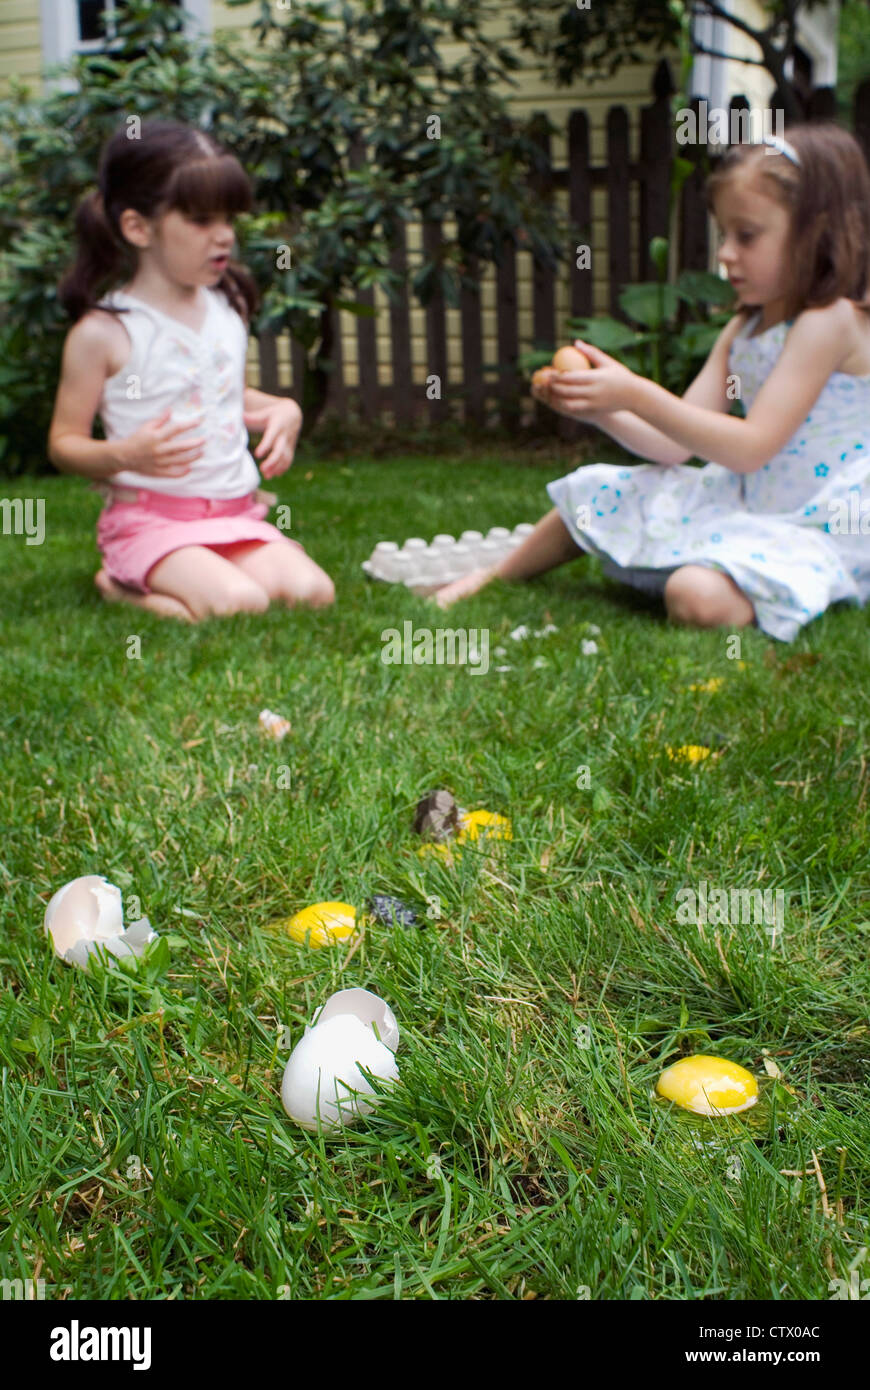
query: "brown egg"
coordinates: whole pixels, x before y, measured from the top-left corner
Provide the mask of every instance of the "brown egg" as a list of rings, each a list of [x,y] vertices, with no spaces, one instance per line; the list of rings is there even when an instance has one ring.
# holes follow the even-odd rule
[[[581,352],[572,346],[564,346],[556,351],[552,360],[552,368],[558,371],[569,371],[588,370],[592,367],[589,359]]]
[[[550,379],[553,373],[553,367],[543,367],[536,370],[532,377],[531,383],[534,388],[545,391],[549,388]]]

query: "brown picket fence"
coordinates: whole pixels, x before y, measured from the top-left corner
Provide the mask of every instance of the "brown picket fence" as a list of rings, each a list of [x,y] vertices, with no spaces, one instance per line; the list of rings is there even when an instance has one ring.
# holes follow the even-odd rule
[[[520,423],[529,382],[517,367],[519,352],[517,245],[506,241],[496,273],[497,364],[483,363],[482,300],[478,286],[461,290],[461,368],[449,370],[446,301],[439,291],[425,307],[426,373],[440,378],[441,399],[427,400],[426,384],[412,380],[410,295],[406,285],[381,313],[389,316],[391,379],[384,381],[378,366],[375,317],[360,317],[355,322],[358,382],[347,383],[339,312],[332,315],[332,346],[326,412],[372,424],[390,414],[397,426],[457,418],[477,427],[496,422],[513,431]],[[591,229],[593,189],[606,191],[608,312],[624,320],[617,298],[625,284],[656,277],[647,252],[653,236],[668,236],[669,192],[672,161],[677,154],[698,164],[682,188],[677,221],[677,268],[706,269],[709,263],[709,225],[704,194],[703,145],[676,145],[670,103],[673,87],[669,65],[665,58],[657,65],[652,84],[652,102],[639,110],[639,159],[630,159],[630,115],[624,106],[611,106],[606,117],[606,161],[596,165],[590,158],[590,116],[582,109],[571,111],[567,123],[567,163],[558,169],[549,161],[550,139],[543,130],[539,137],[544,156],[544,172],[536,176],[535,187],[541,198],[551,198],[556,190],[567,190],[568,215],[578,229]],[[555,289],[557,273],[537,261],[533,263],[533,337],[536,345],[552,346],[565,337],[565,325],[557,321]],[[280,381],[278,340],[266,333],[259,338],[260,384],[265,391],[287,393]],[[591,270],[571,270],[570,274],[570,314],[579,317],[593,314],[593,283]],[[870,161],[870,83],[858,87],[854,111],[854,131]],[[829,88],[815,90],[807,104],[807,119],[832,118],[836,112],[835,92]],[[571,440],[580,426],[537,405],[536,423]],[[294,396],[302,376],[305,350],[291,338],[289,352]],[[421,230],[424,252],[437,252],[442,233],[439,221],[426,220]],[[404,275],[408,263],[403,223],[400,242],[391,253],[391,266]],[[632,189],[637,189],[638,233],[636,254],[631,246]],[[356,292],[360,304],[375,307],[374,290]],[[749,109],[745,97],[734,97],[732,110]],[[356,160],[364,159],[364,148],[357,147]],[[776,92],[769,109],[778,108]],[[709,169],[717,159],[710,151]],[[468,265],[472,279],[478,267]]]

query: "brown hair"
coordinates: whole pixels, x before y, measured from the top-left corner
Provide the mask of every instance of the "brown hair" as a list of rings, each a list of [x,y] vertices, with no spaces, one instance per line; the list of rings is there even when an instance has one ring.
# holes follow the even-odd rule
[[[84,199],[76,213],[77,254],[57,291],[60,302],[75,321],[96,306],[101,294],[135,271],[135,250],[122,236],[119,218],[128,207],[151,219],[173,209],[191,217],[230,216],[251,209],[254,195],[247,175],[235,157],[223,150],[211,136],[196,128],[172,121],[143,122],[135,139],[124,126],[109,139],[100,159],[98,188]],[[232,261],[215,287],[223,291],[232,306],[248,321],[259,299],[253,277],[241,264]]]
[[[845,296],[870,313],[870,174],[862,149],[853,135],[832,121],[822,121],[788,127],[785,137],[799,158],[800,166],[768,145],[740,144],[730,146],[709,178],[706,189],[708,208],[713,212],[716,196],[735,175],[759,180],[763,191],[789,210],[792,219],[789,258],[791,274],[784,317],[793,318],[805,308],[823,307]],[[739,312],[748,314],[753,306],[744,305]]]

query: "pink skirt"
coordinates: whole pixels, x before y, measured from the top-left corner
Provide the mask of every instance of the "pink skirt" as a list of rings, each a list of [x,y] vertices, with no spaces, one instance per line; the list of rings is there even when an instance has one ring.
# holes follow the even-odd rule
[[[97,519],[97,539],[105,570],[118,583],[145,593],[149,593],[148,576],[155,565],[173,551],[189,546],[215,547],[242,542],[277,542],[302,548],[300,544],[264,520],[268,510],[267,503],[257,500],[256,493],[233,499],[217,499],[177,497],[144,490],[118,489],[124,500],[111,500]]]

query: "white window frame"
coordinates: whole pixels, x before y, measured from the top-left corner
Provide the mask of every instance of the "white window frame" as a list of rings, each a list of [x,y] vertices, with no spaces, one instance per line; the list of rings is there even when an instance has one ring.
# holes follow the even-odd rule
[[[811,13],[801,13],[798,18],[796,40],[813,62],[812,78],[814,88],[835,86],[837,81],[839,8],[837,0],[830,0],[829,5],[816,7]],[[789,60],[792,69],[794,60]]]
[[[68,62],[78,54],[105,51],[106,44],[99,40],[82,41],[79,36],[77,0],[39,0],[42,51],[45,64],[50,65]],[[187,12],[189,33],[209,34],[212,29],[212,0],[182,0],[182,9]],[[108,5],[113,6],[115,0],[107,0]]]
[[[694,56],[689,85],[689,95],[707,100],[709,109],[723,109],[728,107],[727,88],[727,60],[704,53],[699,53]],[[697,42],[707,49],[711,49],[718,53],[730,52],[731,39],[735,31],[726,21],[712,15],[696,14],[693,21],[693,32]]]

